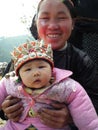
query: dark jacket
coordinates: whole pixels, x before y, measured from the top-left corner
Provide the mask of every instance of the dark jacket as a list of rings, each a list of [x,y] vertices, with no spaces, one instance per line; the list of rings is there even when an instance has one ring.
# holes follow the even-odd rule
[[[77,20],[76,18],[74,28],[73,30],[70,38],[69,41],[70,42],[75,46],[80,49],[88,53],[88,54],[96,65],[97,65],[97,70],[98,68],[98,0],[72,0],[74,3],[76,9],[77,15]]]
[[[98,19],[98,0],[72,0],[76,8],[78,15],[79,16],[86,17],[94,19]]]
[[[77,14],[78,20],[76,22],[75,26],[76,30],[78,30],[82,32],[93,32],[98,33],[98,0],[72,0],[74,4]]]
[[[72,45],[73,44],[68,43],[68,48],[67,46],[66,50],[60,51],[55,51],[53,52],[54,56],[54,61],[55,67],[57,67],[63,69],[71,70],[73,73],[72,78],[80,83],[84,88],[88,94],[92,101],[98,115],[98,73],[95,65],[85,52],[84,52],[77,48]],[[71,129],[74,130],[78,130],[74,125],[73,123],[71,126],[70,124]]]
[[[55,67],[57,67],[63,69],[71,70],[73,73],[72,78],[77,81],[82,85],[89,95],[94,105],[97,112],[98,114],[98,73],[95,65],[92,61],[88,56],[87,54],[80,50],[75,47],[69,43],[67,49],[63,51],[54,51],[54,61]]]

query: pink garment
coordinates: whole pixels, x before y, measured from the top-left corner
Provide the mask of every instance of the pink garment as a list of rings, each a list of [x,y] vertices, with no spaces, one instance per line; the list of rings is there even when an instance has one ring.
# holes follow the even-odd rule
[[[81,85],[77,82],[70,78],[69,77],[72,73],[71,71],[63,70],[55,68],[54,67],[54,72],[56,76],[56,80],[55,83],[51,86],[50,86],[45,90],[38,93],[38,91],[34,91],[32,94],[32,96],[26,93],[22,84],[16,82],[17,77],[13,77],[7,78],[9,79],[3,78],[0,82],[0,104],[4,101],[5,97],[10,94],[17,97],[22,98],[22,101],[24,105],[24,109],[23,113],[19,122],[13,122],[9,120],[7,122],[6,126],[2,128],[0,128],[0,130],[24,130],[30,126],[31,124],[35,126],[38,130],[70,130],[69,126],[65,126],[64,128],[60,129],[56,129],[50,128],[45,125],[41,123],[39,118],[35,116],[36,117],[32,117],[28,116],[29,109],[32,108],[34,112],[35,113],[40,110],[41,110],[42,107],[53,109],[50,104],[51,104],[51,102],[57,101],[62,103],[66,103],[67,104],[74,122],[76,126],[77,126],[79,130],[98,130],[98,117],[92,104],[92,103],[87,94]]]

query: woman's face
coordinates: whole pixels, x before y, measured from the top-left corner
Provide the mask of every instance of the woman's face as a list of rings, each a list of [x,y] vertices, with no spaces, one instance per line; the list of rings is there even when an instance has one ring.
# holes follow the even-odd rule
[[[71,32],[73,28],[73,24],[71,16],[69,11],[67,7],[59,0],[45,0],[41,3],[37,17],[37,22],[36,20],[37,27],[39,38],[44,40],[45,43],[50,43],[52,45],[52,49],[55,50],[61,49],[65,44],[66,40],[67,41],[71,34]]]

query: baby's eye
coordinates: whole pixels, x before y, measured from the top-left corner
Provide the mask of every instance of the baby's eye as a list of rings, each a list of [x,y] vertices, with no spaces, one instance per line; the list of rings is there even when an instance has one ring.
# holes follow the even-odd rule
[[[45,68],[45,66],[40,66],[37,68],[41,68],[39,69],[44,68]]]
[[[32,69],[29,68],[24,71],[30,71]]]

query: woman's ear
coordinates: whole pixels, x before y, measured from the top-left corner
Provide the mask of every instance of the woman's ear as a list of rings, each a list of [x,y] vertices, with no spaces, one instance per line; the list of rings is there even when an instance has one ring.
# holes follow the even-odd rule
[[[72,31],[74,29],[75,23],[75,19],[73,19],[72,24]]]

